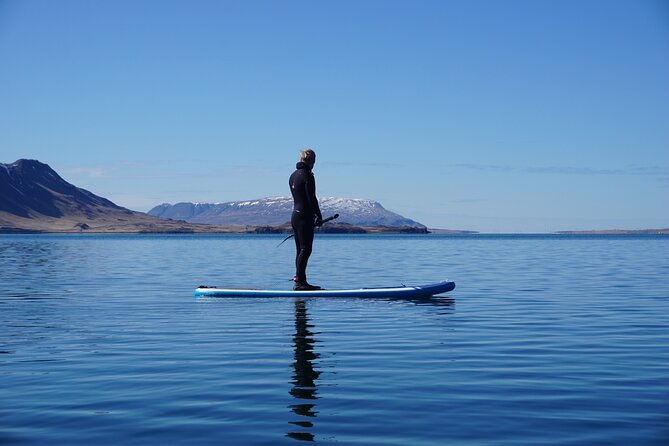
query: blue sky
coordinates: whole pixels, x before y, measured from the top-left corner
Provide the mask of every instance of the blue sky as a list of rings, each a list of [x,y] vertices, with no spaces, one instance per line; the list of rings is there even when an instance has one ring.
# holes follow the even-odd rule
[[[432,227],[497,232],[546,232],[571,229],[669,228],[669,4],[665,1],[201,1],[0,0],[0,163],[28,157],[48,163],[67,180],[129,208],[144,211],[160,203],[186,201],[219,202],[290,194],[286,183],[302,147],[313,147],[319,156],[315,170],[319,195],[376,199],[386,207]]]

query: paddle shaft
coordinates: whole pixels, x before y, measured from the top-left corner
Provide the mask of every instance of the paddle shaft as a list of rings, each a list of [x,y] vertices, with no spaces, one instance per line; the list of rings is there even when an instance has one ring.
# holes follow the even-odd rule
[[[339,215],[337,212],[336,214],[323,220],[322,221],[320,226],[339,217]],[[284,242],[291,238],[295,236],[295,234],[293,233],[285,238],[277,247],[281,246]]]

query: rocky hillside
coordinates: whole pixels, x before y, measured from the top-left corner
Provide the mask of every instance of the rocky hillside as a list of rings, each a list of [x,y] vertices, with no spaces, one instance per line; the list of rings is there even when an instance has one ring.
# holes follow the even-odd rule
[[[33,160],[22,159],[10,164],[0,164],[0,232],[190,232],[212,232],[221,229],[203,225],[191,225],[180,222],[170,222],[121,207],[106,199],[68,183],[46,164]]]
[[[104,209],[123,212],[124,209],[107,200],[88,191],[77,187],[65,181],[52,169],[47,165],[35,160],[27,160],[23,159],[11,164],[0,164],[0,189],[2,193],[0,197],[0,210],[24,218],[32,218],[42,216],[58,218],[68,214],[77,213],[92,216]]]
[[[248,201],[237,201],[222,203],[192,203],[188,202],[173,204],[163,204],[155,207],[148,212],[151,215],[166,219],[182,220],[193,223],[242,225],[280,225],[290,221],[290,217],[292,210],[292,199],[287,197],[275,197]],[[379,203],[373,200],[321,197],[319,203],[324,219],[336,213],[340,214],[338,222],[359,226],[372,227],[376,226],[425,228],[422,224],[387,210]]]

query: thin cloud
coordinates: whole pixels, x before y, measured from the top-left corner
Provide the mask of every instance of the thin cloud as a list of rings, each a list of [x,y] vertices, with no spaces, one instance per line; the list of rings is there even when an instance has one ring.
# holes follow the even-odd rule
[[[212,178],[224,176],[268,175],[282,170],[274,166],[242,165],[236,165],[214,168],[209,167],[205,169],[193,167],[185,168],[156,168],[156,163],[121,161],[106,167],[75,167],[59,169],[63,174],[80,180],[110,179],[127,180],[146,180],[173,179],[186,177],[191,178]]]
[[[62,169],[62,173],[65,174],[70,175],[81,178],[91,178],[95,179],[107,177],[108,172],[106,169],[98,167],[78,167],[76,168],[68,168]]]
[[[461,163],[452,166],[466,169],[491,172],[511,172],[533,174],[566,175],[585,175],[592,176],[596,175],[615,176],[625,176],[629,175],[640,176],[669,177],[669,167],[659,166],[637,166],[618,169],[605,169],[588,167],[556,166],[520,167],[515,166],[487,164]]]
[[[320,164],[320,168],[343,167],[366,167],[364,168],[373,167],[393,168],[400,167],[404,167],[404,164],[400,163],[382,162],[355,162],[333,161],[328,161]]]
[[[496,165],[488,164],[460,163],[458,164],[452,164],[451,167],[458,168],[463,168],[473,170],[481,171],[498,172],[502,172],[517,171],[517,169],[509,166]]]

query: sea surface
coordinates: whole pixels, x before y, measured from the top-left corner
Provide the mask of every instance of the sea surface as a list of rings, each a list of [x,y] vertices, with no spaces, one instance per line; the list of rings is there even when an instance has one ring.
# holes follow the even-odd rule
[[[294,246],[277,235],[0,235],[0,444],[97,445],[191,444],[276,445],[309,442],[340,445],[669,445],[669,236],[326,235],[317,234],[308,280],[327,288],[425,284],[448,278],[456,282],[457,289],[440,297],[418,300],[348,298],[196,299],[192,294],[198,284],[289,289],[293,272]]]

